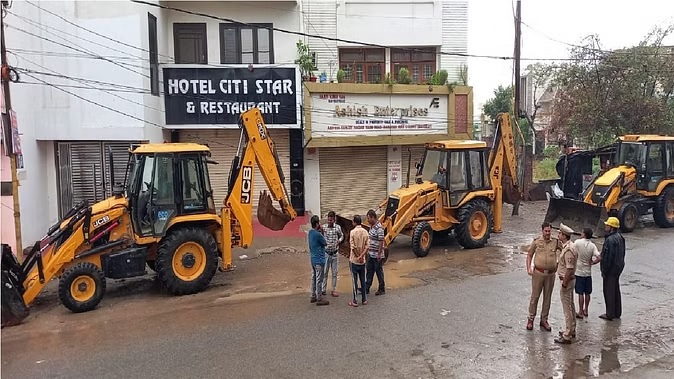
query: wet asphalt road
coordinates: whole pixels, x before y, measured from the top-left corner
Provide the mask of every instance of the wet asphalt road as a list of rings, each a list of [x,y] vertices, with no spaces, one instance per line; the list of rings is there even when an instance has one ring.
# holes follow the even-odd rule
[[[524,254],[514,255],[515,271],[469,277],[458,280],[443,280],[429,271],[428,285],[388,292],[384,297],[371,297],[369,305],[351,309],[344,295],[325,308],[309,304],[308,295],[280,296],[258,300],[209,302],[177,312],[167,309],[150,317],[129,314],[128,319],[83,323],[73,328],[35,331],[25,327],[20,333],[2,330],[2,375],[8,378],[341,378],[349,377],[406,378],[569,378],[590,376],[672,378],[674,366],[674,231],[649,228],[627,235],[628,250],[622,284],[624,311],[622,321],[605,322],[597,317],[604,310],[598,268],[593,269],[595,286],[589,320],[578,321],[578,343],[568,346],[554,345],[553,338],[564,322],[556,283],[551,312],[552,334],[541,330],[525,331],[530,282],[523,268]],[[494,237],[495,245],[506,236]]]

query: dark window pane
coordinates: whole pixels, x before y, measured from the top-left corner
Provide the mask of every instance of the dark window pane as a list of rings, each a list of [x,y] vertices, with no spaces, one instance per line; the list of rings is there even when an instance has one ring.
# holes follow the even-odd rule
[[[238,63],[237,33],[236,29],[232,28],[223,29],[222,34],[223,63],[230,64],[234,64]]]
[[[346,51],[341,53],[341,60],[345,62],[362,62],[364,57],[364,55],[362,51]]]
[[[384,62],[385,60],[385,52],[382,48],[381,50],[377,49],[379,50],[368,50],[366,53],[366,60],[369,62]]]
[[[382,79],[382,66],[378,64],[376,65],[368,65],[367,68],[367,76],[368,80],[366,80],[370,83],[380,83]]]

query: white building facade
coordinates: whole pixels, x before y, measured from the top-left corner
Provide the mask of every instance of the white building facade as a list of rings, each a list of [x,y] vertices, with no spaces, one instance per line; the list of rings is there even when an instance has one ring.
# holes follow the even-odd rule
[[[369,1],[153,1],[169,9],[123,1],[52,1],[14,2],[5,19],[9,63],[20,74],[17,82],[11,84],[12,106],[17,115],[24,166],[18,170],[23,247],[29,246],[68,210],[82,200],[97,201],[113,193],[108,153],[115,155],[114,180],[121,183],[126,170],[127,150],[132,144],[186,141],[208,143],[218,164],[210,169],[216,201],[220,203],[226,193],[228,170],[240,137],[235,114],[251,105],[263,106],[270,132],[275,141],[293,203],[299,212],[322,213],[320,196],[313,195],[321,184],[319,170],[325,170],[317,156],[350,156],[352,152],[312,147],[306,132],[303,87],[296,64],[298,39],[304,41],[315,54],[316,76],[324,71],[329,82],[341,67],[348,74],[344,81],[352,83],[381,83],[388,72],[395,78],[400,67],[407,67],[414,82],[425,83],[437,70],[447,70],[450,82],[459,80],[467,58],[440,52],[467,53],[468,0],[432,1],[405,0]],[[376,145],[372,156],[383,156],[384,167],[393,167],[396,186],[400,181],[401,168],[390,163],[389,154],[400,164],[406,142],[395,140],[392,144]],[[349,42],[320,39],[288,33],[270,28],[336,38]],[[273,81],[290,81],[292,90],[274,91]],[[205,85],[181,87],[181,83],[196,79],[204,81]],[[383,49],[359,46],[358,40],[387,47]],[[12,221],[3,210],[3,231]],[[333,147],[350,149],[350,143],[337,143]],[[265,185],[258,173],[257,190]],[[417,139],[413,147],[418,152],[421,146]],[[235,87],[249,82],[247,90]],[[385,184],[381,192],[392,186]]]

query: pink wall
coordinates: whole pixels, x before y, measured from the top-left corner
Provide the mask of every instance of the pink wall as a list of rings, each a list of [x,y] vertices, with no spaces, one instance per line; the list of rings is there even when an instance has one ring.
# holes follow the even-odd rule
[[[13,210],[13,200],[12,196],[2,196],[0,200],[0,230],[1,228],[0,238],[2,242],[10,245],[14,253],[17,254],[16,247],[16,241],[14,221]],[[12,178],[11,173],[11,167],[10,158],[5,155],[4,146],[0,146],[0,163],[1,165],[0,174],[2,182],[11,182]]]

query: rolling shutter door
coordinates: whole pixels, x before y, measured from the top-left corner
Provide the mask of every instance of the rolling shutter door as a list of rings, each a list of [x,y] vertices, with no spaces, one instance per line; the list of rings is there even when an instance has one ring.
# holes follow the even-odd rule
[[[357,213],[364,218],[369,209],[376,209],[387,197],[387,146],[374,146],[372,147],[319,148],[320,186],[320,191],[322,219],[331,210],[344,217],[350,217]]]
[[[220,209],[224,204],[224,199],[227,193],[228,179],[231,164],[236,152],[239,141],[240,133],[238,129],[205,129],[200,130],[180,130],[180,142],[190,142],[208,145],[212,155],[211,159],[219,163],[218,165],[209,165],[209,173],[214,194],[216,209]],[[289,191],[290,158],[289,145],[289,131],[285,129],[267,129],[275,144],[285,179],[286,187]],[[254,184],[253,213],[256,215],[260,192],[268,188],[257,165],[254,170]]]
[[[408,161],[411,153],[411,164],[412,166],[410,170],[410,184],[414,183],[415,175],[415,162],[421,163],[425,149],[425,145],[402,145],[401,148],[402,166],[401,164],[402,169],[401,173],[402,179],[402,184],[405,185],[407,178],[407,173]]]
[[[112,187],[108,155],[108,146],[112,149],[114,162],[115,182],[123,183],[128,161],[128,149],[135,142],[57,142],[57,149],[59,192],[59,210],[61,216],[65,215],[71,208],[84,200],[88,200],[90,204],[100,201],[112,195]]]
[[[109,148],[112,149],[114,170],[114,181],[122,185],[124,184],[129,158],[129,149],[135,142],[103,142],[103,158],[105,166],[106,186],[105,184],[106,197],[112,196],[114,183],[112,183],[110,172],[109,157]]]

